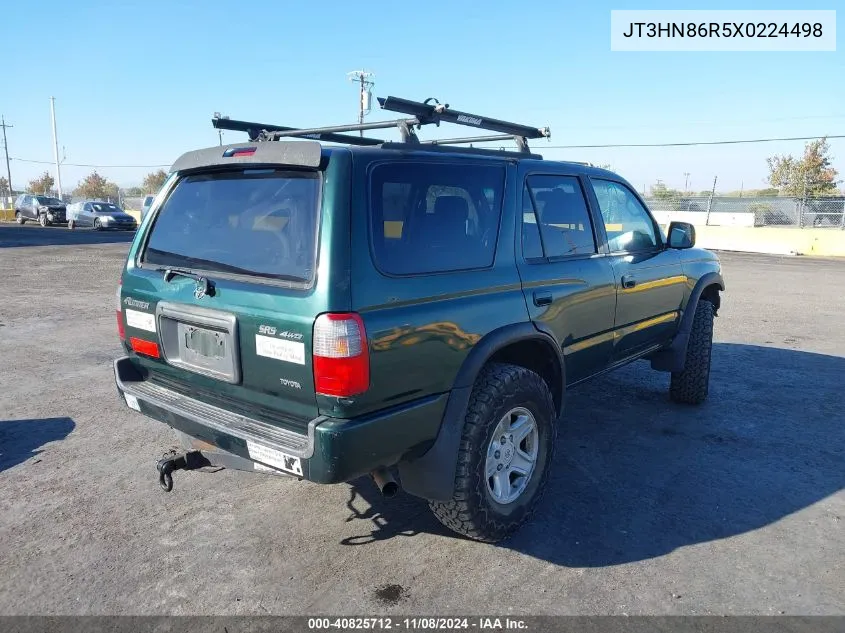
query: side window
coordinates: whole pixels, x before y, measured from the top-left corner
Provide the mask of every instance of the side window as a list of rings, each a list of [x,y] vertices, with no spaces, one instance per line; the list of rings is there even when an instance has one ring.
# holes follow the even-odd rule
[[[371,237],[376,265],[387,274],[407,275],[481,268],[492,265],[496,247],[504,186],[504,168],[497,165],[479,165],[397,161],[378,165],[373,169],[370,184]]]
[[[526,260],[541,259],[544,257],[540,232],[527,182],[523,188],[522,211],[522,240],[523,254]]]
[[[654,249],[659,243],[653,221],[647,211],[627,187],[619,183],[598,179],[591,179],[606,229],[610,252],[629,252]]]
[[[528,177],[523,197],[523,247],[526,258],[540,256],[551,258],[575,255],[592,254],[596,252],[596,245],[592,226],[585,198],[577,177],[564,176],[536,175]],[[533,216],[536,229],[531,227],[531,217]],[[540,255],[532,255],[537,252],[538,245],[542,250]]]

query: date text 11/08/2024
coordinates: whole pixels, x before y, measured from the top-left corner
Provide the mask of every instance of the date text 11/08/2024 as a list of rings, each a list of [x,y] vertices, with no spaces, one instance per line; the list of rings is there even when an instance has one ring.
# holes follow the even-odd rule
[[[308,618],[308,630],[365,630],[369,629],[386,630],[527,630],[528,626],[523,620],[511,618],[488,617],[468,618],[447,618],[429,617],[395,618],[386,617],[360,618],[348,617],[350,618]]]

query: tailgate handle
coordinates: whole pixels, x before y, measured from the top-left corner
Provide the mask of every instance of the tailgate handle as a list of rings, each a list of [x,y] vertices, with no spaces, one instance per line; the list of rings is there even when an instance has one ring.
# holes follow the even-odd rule
[[[552,302],[552,296],[551,292],[535,291],[533,295],[534,304],[537,306],[541,306],[550,305]]]

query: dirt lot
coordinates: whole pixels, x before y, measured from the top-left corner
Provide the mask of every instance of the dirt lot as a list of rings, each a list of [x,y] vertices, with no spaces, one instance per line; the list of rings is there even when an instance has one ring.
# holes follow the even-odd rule
[[[667,402],[667,378],[640,362],[571,392],[545,507],[514,539],[498,547],[463,540],[442,529],[422,502],[406,495],[383,501],[368,480],[330,487],[237,472],[177,473],[172,494],[159,490],[153,464],[174,443],[168,428],[128,410],[116,397],[110,361],[119,353],[113,310],[116,280],[130,236],[0,225],[0,614],[400,614],[531,614],[845,614],[845,326],[845,262],[722,254],[728,291],[717,324],[710,400],[701,408],[685,408]]]

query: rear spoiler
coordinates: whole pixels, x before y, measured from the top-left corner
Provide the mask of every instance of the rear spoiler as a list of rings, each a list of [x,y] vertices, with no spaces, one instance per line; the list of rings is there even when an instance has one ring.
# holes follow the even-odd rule
[[[320,166],[322,146],[316,141],[280,141],[271,143],[241,143],[218,146],[186,152],[175,161],[170,169],[170,173],[201,168],[231,165],[285,165],[298,167],[315,168]]]

